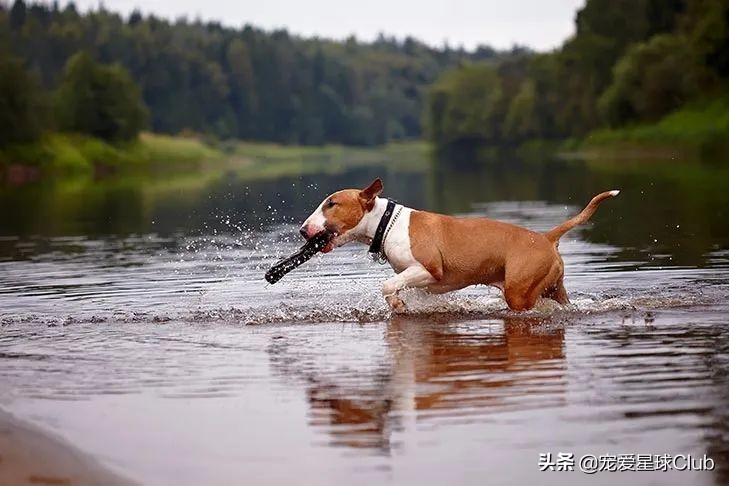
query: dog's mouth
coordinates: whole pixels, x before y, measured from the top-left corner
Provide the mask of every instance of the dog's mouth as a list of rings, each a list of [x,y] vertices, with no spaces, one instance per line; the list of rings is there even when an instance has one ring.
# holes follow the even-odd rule
[[[334,249],[334,237],[332,237],[320,251],[323,253],[328,253]]]
[[[322,253],[328,253],[335,249],[338,245],[336,240],[340,235],[339,231],[333,225],[326,223],[323,230],[314,235],[311,239],[317,239],[320,246],[321,244],[320,251]]]
[[[314,248],[323,253],[327,253],[333,250],[335,246],[334,240],[337,234],[331,230],[325,229],[316,234],[307,240],[307,245],[310,245]]]

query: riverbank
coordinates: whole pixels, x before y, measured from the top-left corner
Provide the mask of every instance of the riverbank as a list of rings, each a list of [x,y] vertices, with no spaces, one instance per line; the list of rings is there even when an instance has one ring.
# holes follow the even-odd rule
[[[190,163],[202,160],[218,159],[224,156],[221,152],[194,137],[170,136],[143,132],[135,141],[118,144],[111,144],[95,138],[83,135],[53,133],[32,144],[18,145],[0,149],[0,168],[22,167],[31,170],[63,174],[113,170],[145,166],[155,163]]]
[[[127,485],[132,483],[105,468],[68,443],[16,418],[0,409],[0,485],[27,485],[47,484],[77,486],[90,485]]]
[[[588,158],[598,158],[613,157],[617,155],[635,158],[690,159],[701,159],[718,158],[729,153],[729,98],[721,98],[693,104],[678,110],[653,123],[645,123],[619,129],[606,129],[594,131],[580,141],[569,141],[564,144],[563,150],[577,152]]]
[[[96,139],[74,135],[51,135],[35,146],[17,147],[11,151],[0,151],[0,181],[12,185],[21,185],[41,179],[98,178],[115,173],[124,173],[130,176],[142,174],[157,174],[165,177],[225,171],[244,172],[246,177],[265,178],[291,174],[302,174],[322,171],[332,173],[351,167],[385,163],[401,170],[421,170],[427,160],[429,145],[422,141],[399,142],[375,147],[356,147],[336,145],[313,146],[281,145],[269,143],[232,140],[208,145],[198,138],[142,133],[137,141],[123,145],[113,146]]]

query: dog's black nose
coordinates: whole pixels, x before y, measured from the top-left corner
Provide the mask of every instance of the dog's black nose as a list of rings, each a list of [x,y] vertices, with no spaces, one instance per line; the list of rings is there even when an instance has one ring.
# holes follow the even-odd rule
[[[299,231],[302,236],[306,239],[308,240],[308,235],[307,230],[303,227],[301,227]]]

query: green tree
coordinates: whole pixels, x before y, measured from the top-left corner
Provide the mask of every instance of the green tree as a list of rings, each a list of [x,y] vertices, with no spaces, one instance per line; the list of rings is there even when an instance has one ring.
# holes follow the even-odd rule
[[[432,87],[425,116],[426,129],[430,138],[440,145],[447,145],[452,143],[466,141],[491,143],[498,142],[500,138],[500,105],[502,93],[501,83],[495,68],[489,64],[465,65],[443,77]]]
[[[26,3],[22,0],[15,0],[10,10],[9,19],[9,25],[11,29],[16,31],[21,29],[25,23],[27,12]]]
[[[588,0],[576,16],[576,33],[553,53],[518,55],[499,59],[495,82],[493,69],[483,68],[480,72],[458,68],[442,74],[429,93],[424,116],[428,137],[438,144],[473,141],[494,144],[515,144],[531,138],[555,138],[578,137],[606,124],[619,125],[634,121],[655,120],[693,99],[703,95],[716,96],[726,93],[729,68],[729,2],[725,0]]]
[[[518,93],[511,101],[504,123],[504,128],[505,136],[512,140],[517,141],[535,137],[539,137],[540,133],[539,121],[536,112],[537,106],[537,98],[535,84],[532,80],[526,80],[522,84]]]
[[[255,77],[249,49],[244,41],[236,37],[228,46],[226,56],[227,69],[230,88],[230,100],[237,117],[237,136],[245,138],[253,132],[254,117],[257,110],[257,103]]]
[[[41,92],[37,78],[29,73],[25,68],[22,61],[12,56],[0,52],[0,147],[18,143],[32,142],[40,136],[47,119],[45,98]]]
[[[692,45],[696,50],[699,60],[704,63],[711,72],[720,79],[726,79],[729,75],[729,25],[729,0],[692,0],[688,6],[688,10],[684,18],[683,29]]]
[[[634,120],[656,120],[680,106],[697,94],[703,74],[702,70],[686,38],[676,35],[657,35],[646,42],[635,45],[615,66],[613,82],[600,98],[598,106],[602,114],[611,126],[618,126]]]
[[[173,22],[135,12],[126,18],[102,7],[80,13],[71,1],[60,8],[55,3],[36,0],[11,0],[12,7],[0,8],[0,42],[8,42],[12,52],[38,73],[45,89],[56,89],[64,76],[64,68],[74,54],[84,50],[100,63],[123,65],[139,88],[150,113],[150,126],[155,131],[174,133],[187,129],[219,137],[235,137],[291,143],[324,143],[375,144],[397,139],[419,137],[422,133],[421,121],[427,88],[441,73],[466,61],[486,60],[495,64],[505,58],[524,54],[523,50],[502,52],[482,46],[474,52],[445,48],[434,48],[411,38],[402,41],[384,36],[372,43],[359,42],[353,37],[344,42],[290,36],[285,30],[268,32],[249,26],[239,29],[224,27],[220,23],[180,20]],[[504,111],[518,83],[503,82],[507,95],[499,109]]]
[[[60,129],[87,134],[109,141],[121,141],[133,139],[145,125],[148,114],[137,87],[126,70],[118,65],[102,65],[95,62],[89,54],[82,52],[71,57],[64,69],[62,81],[55,95],[56,116]]]

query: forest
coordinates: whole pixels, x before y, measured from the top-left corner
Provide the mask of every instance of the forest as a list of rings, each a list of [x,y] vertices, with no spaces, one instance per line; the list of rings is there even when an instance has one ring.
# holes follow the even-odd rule
[[[103,8],[81,13],[74,4],[0,2],[0,153],[25,158],[14,146],[28,147],[52,133],[77,134],[115,144],[137,139],[142,130],[171,135],[191,135],[214,141],[235,139],[293,145],[381,145],[393,141],[426,138],[438,147],[479,144],[512,148],[534,140],[565,141],[609,139],[616,134],[716,144],[729,139],[729,0],[588,0],[575,16],[575,33],[553,52],[536,52],[516,46],[507,52],[483,46],[470,51],[445,45],[437,49],[410,37],[400,40],[382,35],[374,42],[362,42],[353,37],[343,41],[298,37],[282,30],[268,32],[248,25],[237,28],[182,18],[172,21],[135,12],[126,18]]]
[[[410,38],[402,40],[382,36],[373,43],[363,43],[352,37],[343,42],[295,37],[284,30],[267,32],[248,25],[238,29],[181,18],[173,22],[135,12],[126,18],[102,8],[81,14],[72,2],[64,6],[15,0],[13,4],[0,4],[0,52],[2,144],[31,141],[49,130],[84,133],[110,141],[129,139],[144,128],[163,134],[194,133],[221,139],[261,140],[285,144],[318,144],[377,145],[393,140],[421,138],[421,118],[428,86],[446,70],[465,62],[493,62],[525,52],[519,48],[500,53],[486,46],[467,52],[462,49],[434,48]]]
[[[424,117],[427,137],[439,146],[475,144],[515,146],[531,140],[559,140],[610,137],[611,133],[636,135],[647,138],[700,139],[707,143],[726,142],[729,132],[729,0],[588,0],[575,17],[575,34],[554,52],[514,56],[497,64],[467,62],[443,74],[430,90]]]

